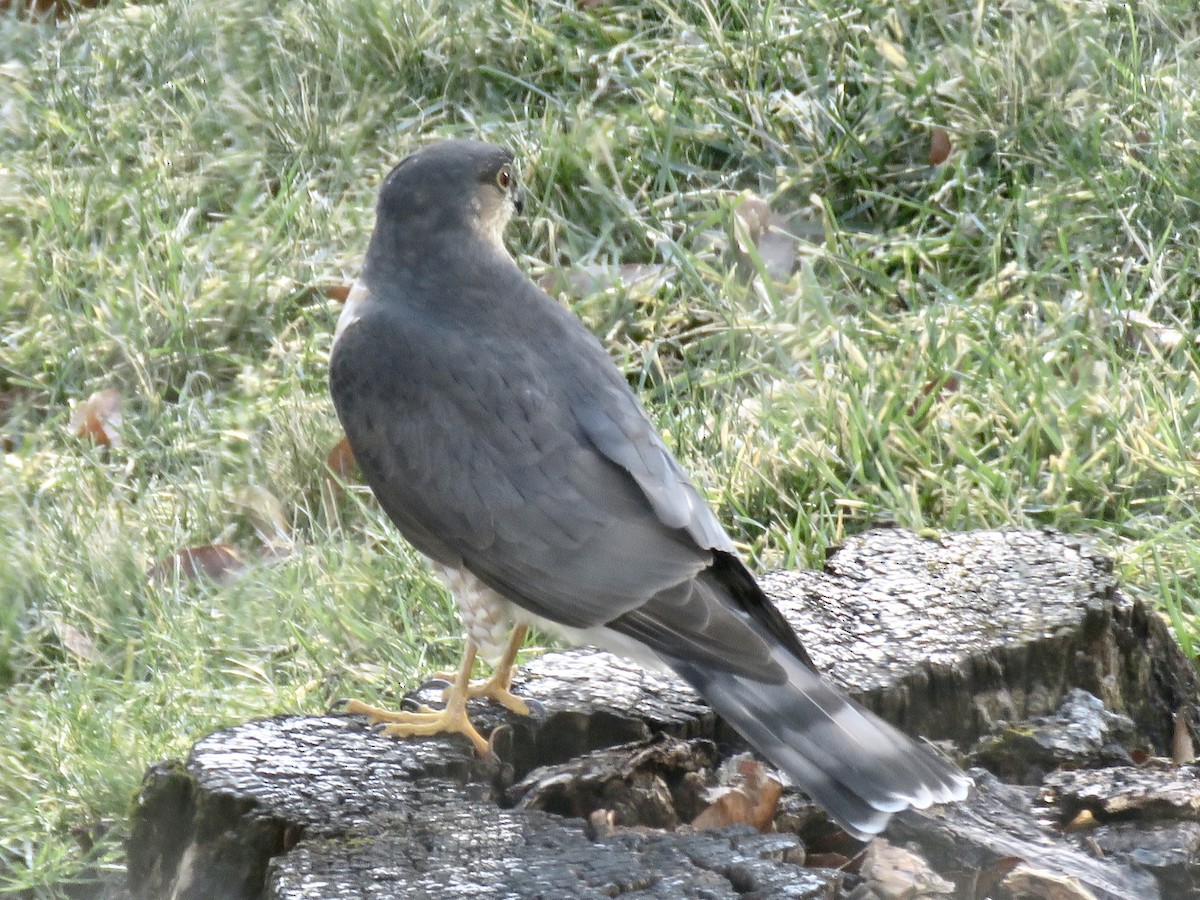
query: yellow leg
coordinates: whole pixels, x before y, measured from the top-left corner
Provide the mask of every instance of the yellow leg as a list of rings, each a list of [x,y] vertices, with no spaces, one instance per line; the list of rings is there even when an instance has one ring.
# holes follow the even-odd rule
[[[503,656],[494,668],[492,676],[487,681],[471,683],[468,687],[468,696],[472,698],[488,698],[498,703],[518,715],[530,715],[530,710],[525,701],[511,692],[511,685],[516,670],[515,659],[528,631],[527,626],[521,625],[514,628],[511,634]]]
[[[515,659],[528,631],[527,626],[521,625],[514,628],[510,635],[504,654],[494,668],[492,676],[485,680],[469,682],[467,686],[467,698],[472,699],[484,698],[493,700],[518,715],[530,715],[530,710],[525,701],[511,692],[511,685],[516,668]],[[457,673],[434,673],[433,677],[451,681],[451,687],[446,689],[445,699],[453,687]]]
[[[415,712],[391,711],[352,700],[345,707],[346,713],[367,715],[372,724],[384,724],[383,733],[395,737],[425,736],[446,733],[462,733],[471,740],[479,756],[488,756],[491,752],[489,743],[471,724],[466,713],[466,702],[469,696],[470,676],[477,651],[476,645],[468,640],[462,662],[453,682],[444,693],[446,704],[444,710],[434,710],[424,707]]]

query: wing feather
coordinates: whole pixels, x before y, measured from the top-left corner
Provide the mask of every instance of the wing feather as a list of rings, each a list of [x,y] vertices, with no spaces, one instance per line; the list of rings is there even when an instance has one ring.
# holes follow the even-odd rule
[[[473,330],[393,304],[369,299],[359,304],[356,322],[339,336],[331,361],[331,387],[341,421],[366,478],[391,518],[421,551],[443,564],[464,567],[536,615],[581,628],[605,623],[705,569],[712,554],[683,529],[663,523],[631,473],[596,449],[578,422],[574,411],[602,400],[575,394],[574,366],[592,364],[613,369],[611,362],[582,326],[526,332],[543,336],[543,345],[506,341],[485,330]]]
[[[596,339],[572,316],[522,277],[506,288],[520,292],[522,302],[505,310],[518,321],[457,320],[417,304],[367,297],[356,308],[356,322],[338,337],[331,362],[331,383],[338,412],[363,472],[388,514],[418,549],[445,565],[464,568],[534,615],[578,630],[606,625],[668,655],[773,683],[782,675],[755,621],[757,611],[743,606],[707,573],[716,557],[731,554],[733,544],[647,418],[642,407]],[[502,339],[516,329],[521,341]]]

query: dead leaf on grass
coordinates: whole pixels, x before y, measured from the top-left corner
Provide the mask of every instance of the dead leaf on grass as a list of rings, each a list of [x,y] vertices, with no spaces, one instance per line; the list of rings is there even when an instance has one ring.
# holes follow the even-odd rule
[[[793,271],[797,254],[798,240],[785,231],[775,226],[761,237],[758,246],[758,252],[765,270],[772,280],[781,282],[787,280]]]
[[[342,492],[342,482],[353,483],[360,481],[355,458],[347,437],[343,436],[327,455],[325,462],[326,470],[321,487],[323,502],[331,509]]]
[[[326,297],[339,303],[345,303],[354,285],[350,284],[334,283],[322,286],[322,291]]]
[[[938,126],[932,129],[930,137],[930,147],[928,157],[929,164],[934,166],[942,164],[948,159],[952,149],[952,145],[948,133],[945,128]]]
[[[768,230],[772,213],[768,201],[750,192],[744,192],[737,199],[734,209],[736,218],[735,233],[739,251],[743,254],[747,254],[751,248],[756,247],[761,236]]]
[[[186,580],[208,578],[224,584],[244,572],[245,565],[241,554],[229,544],[215,543],[180,550],[166,557],[151,568],[148,574],[152,580],[169,581],[175,579]]]
[[[121,395],[118,390],[110,388],[95,393],[74,408],[68,427],[69,432],[76,437],[91,441],[102,446],[120,446],[120,428],[122,424]]]
[[[353,481],[357,464],[347,436],[343,436],[339,442],[331,449],[326,458],[325,464],[331,474],[340,479],[348,481]]]
[[[959,392],[960,384],[958,377],[953,374],[942,379],[935,379],[927,381],[922,387],[920,395],[912,401],[908,409],[908,415],[915,418],[920,412],[926,401],[931,398],[939,400]]]
[[[1152,141],[1150,134],[1145,131],[1139,131],[1134,134],[1134,144],[1129,147],[1130,154],[1140,160],[1144,160],[1151,145]]]

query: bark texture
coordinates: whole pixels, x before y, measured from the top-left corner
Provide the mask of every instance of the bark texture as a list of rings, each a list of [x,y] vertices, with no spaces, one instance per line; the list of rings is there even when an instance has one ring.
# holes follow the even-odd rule
[[[472,714],[482,729],[496,728],[497,760],[476,759],[464,738],[395,741],[375,734],[360,719],[343,716],[270,718],[225,729],[198,741],[186,762],[158,763],[148,771],[135,808],[129,859],[129,888],[136,897],[209,898],[624,897],[897,898],[910,896],[1140,898],[1189,896],[1200,864],[1200,793],[1193,768],[1158,761],[1200,734],[1196,671],[1160,617],[1118,590],[1108,561],[1075,539],[1045,532],[989,531],[927,539],[886,528],[857,537],[831,553],[824,572],[770,572],[761,582],[797,629],[817,664],[875,711],[909,731],[947,742],[974,770],[977,786],[966,803],[897,815],[883,840],[864,847],[841,834],[798,794],[771,792],[754,764],[730,758],[744,748],[682,682],[586,648],[547,654],[524,665],[516,689],[537,711],[527,719],[481,703]],[[759,782],[745,801],[696,820],[717,794],[744,789],[739,779]]]

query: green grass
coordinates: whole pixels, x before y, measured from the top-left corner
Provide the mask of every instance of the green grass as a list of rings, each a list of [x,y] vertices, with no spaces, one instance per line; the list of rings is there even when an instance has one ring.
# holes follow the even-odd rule
[[[347,694],[390,700],[424,670],[454,661],[459,636],[451,608],[366,495],[322,496],[322,459],[340,436],[324,384],[336,306],[320,288],[354,277],[371,227],[374,189],[391,164],[432,136],[474,136],[510,144],[521,157],[531,212],[509,232],[527,269],[647,263],[667,267],[667,284],[649,291],[612,284],[566,298],[609,346],[756,566],[818,564],[826,547],[881,518],[923,529],[1048,525],[1096,538],[1116,559],[1128,587],[1168,610],[1188,648],[1200,640],[1200,348],[1196,345],[1200,223],[1200,15],[1190,0],[893,4],[877,0],[671,2],[439,3],[178,0],[157,5],[116,4],[51,27],[0,14],[0,396],[12,400],[0,428],[12,441],[0,471],[0,892],[56,897],[70,883],[119,870],[128,809],[144,768],[221,725],[281,711],[317,712]],[[225,539],[257,559],[253,517],[238,501],[250,486],[268,490],[284,507],[296,552],[228,583],[150,581],[147,568],[176,549]],[[763,196],[801,238],[795,275],[783,284],[766,283],[738,247],[739,193]],[[97,449],[66,433],[71,404],[106,386],[123,392],[122,446]],[[943,166],[926,163],[933,127],[946,128],[955,151]]]

